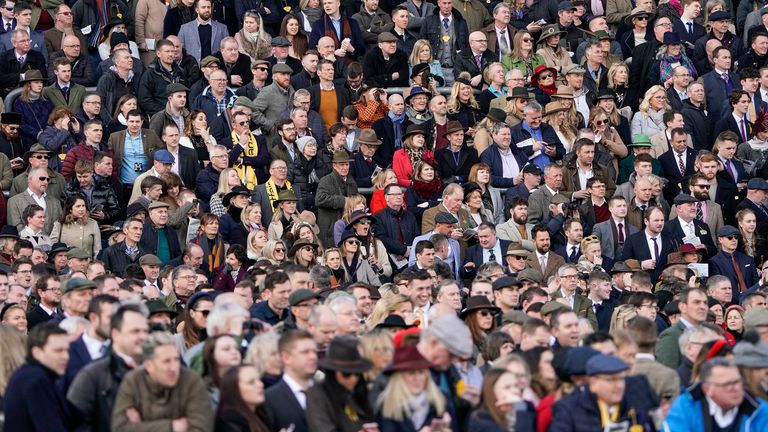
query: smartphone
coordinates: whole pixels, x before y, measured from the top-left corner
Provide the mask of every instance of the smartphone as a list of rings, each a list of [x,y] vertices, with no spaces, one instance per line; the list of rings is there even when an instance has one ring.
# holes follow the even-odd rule
[[[93,207],[92,212],[98,212],[103,211],[103,206],[102,204],[98,204]]]
[[[541,26],[542,25],[548,24],[546,23],[548,22],[544,19],[539,19],[541,20],[537,21],[537,24]]]

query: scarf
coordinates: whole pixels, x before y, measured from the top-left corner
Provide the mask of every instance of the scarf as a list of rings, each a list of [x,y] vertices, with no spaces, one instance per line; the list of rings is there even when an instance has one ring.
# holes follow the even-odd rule
[[[253,191],[258,181],[256,175],[254,166],[244,164],[241,159],[239,162],[234,164],[233,167],[237,173],[244,185],[248,190]],[[257,157],[259,152],[258,145],[256,137],[250,132],[247,144],[243,146],[244,150],[243,151],[244,157],[248,157],[252,158]],[[234,130],[232,130],[231,135],[233,146],[239,144],[239,138]]]
[[[649,106],[647,113],[647,115],[652,122],[658,127],[663,130],[664,128],[663,120],[664,110],[655,111],[651,108]]]
[[[549,86],[539,86],[539,90],[540,88],[546,95],[550,96],[557,92],[557,84],[553,84]]]
[[[324,35],[333,39],[336,47],[338,48],[341,47],[341,41],[346,38],[352,39],[353,35],[350,24],[348,19],[342,15],[340,15],[341,27],[341,39],[339,39],[334,26],[331,19],[328,15],[323,16],[325,32]],[[351,61],[351,59],[345,58],[345,60]]]
[[[669,0],[668,4],[676,11],[678,16],[682,16],[682,8],[681,1],[679,0]],[[594,11],[593,9],[593,15],[598,16]]]
[[[404,147],[404,150],[408,157],[410,161],[412,167],[414,167],[417,163],[421,163],[422,159],[422,156],[425,151],[425,147],[417,148],[412,148]]]
[[[392,121],[394,127],[395,139],[395,149],[402,148],[402,134],[403,136],[402,124],[407,117],[405,110],[401,115],[395,116],[391,111],[387,114]]]
[[[694,80],[697,78],[695,70],[691,61],[682,50],[681,53],[676,56],[664,55],[659,55],[660,65],[660,80],[665,81],[673,75],[674,65],[678,64],[687,68],[691,73]]]
[[[432,200],[437,193],[439,193],[442,188],[442,183],[440,178],[437,175],[432,181],[428,182],[414,179],[413,184],[414,190],[418,196],[425,200]]]
[[[343,265],[346,270],[351,282],[357,282],[357,278],[356,271],[358,264],[358,255],[360,254],[355,254],[349,264],[347,264],[347,261],[344,257],[342,260]]]
[[[278,198],[278,191],[276,186],[272,178],[271,178],[266,182],[265,186],[268,198],[274,210],[274,203]],[[291,184],[287,179],[285,182],[285,187],[289,190],[293,191]]]
[[[750,148],[756,151],[760,151],[760,152],[768,150],[768,142],[764,141],[759,141],[756,137],[746,142],[749,144]]]
[[[208,271],[212,273],[213,270],[221,266],[225,259],[225,246],[223,241],[221,235],[217,235],[215,239],[212,241],[204,234],[200,234],[195,242],[201,247],[204,253],[204,262],[206,262]]]
[[[421,112],[417,111],[409,105],[405,111],[407,117],[409,121],[413,124],[419,125],[431,120],[432,120],[433,116],[431,112],[428,109]]]
[[[339,267],[338,269],[334,270],[329,268],[331,271],[331,288],[334,290],[338,289],[345,280],[345,272],[343,267]]]
[[[28,94],[28,99],[32,101],[35,101],[40,99],[41,95],[41,93],[30,91]]]

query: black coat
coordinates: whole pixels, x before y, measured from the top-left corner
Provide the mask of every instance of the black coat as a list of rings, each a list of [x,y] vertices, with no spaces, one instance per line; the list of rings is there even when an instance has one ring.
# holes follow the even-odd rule
[[[354,159],[350,167],[350,175],[354,177],[357,183],[359,188],[368,188],[372,187],[372,175],[379,166],[374,159],[369,164],[366,160],[362,152],[355,153]]]
[[[664,189],[664,194],[665,198],[668,202],[672,202],[676,196],[680,193],[685,183],[687,183],[689,177],[695,173],[695,166],[696,151],[686,146],[685,167],[685,174],[681,174],[679,167],[679,163],[676,152],[670,147],[668,151],[659,156],[658,159],[666,178],[669,180]]]
[[[477,75],[490,64],[498,61],[498,57],[492,51],[488,50],[482,53],[481,64],[481,69],[478,68],[471,50],[467,49],[457,55],[454,64],[453,70],[454,78],[458,78],[459,74],[464,71],[468,72],[473,77]],[[483,81],[481,80],[480,84],[476,87],[478,90],[482,87]]]
[[[389,253],[400,255],[404,255],[408,245],[412,244],[415,237],[420,234],[420,231],[415,217],[411,212],[404,210],[397,212],[390,208],[386,207],[375,214],[378,223],[374,225],[375,238],[380,239]]]
[[[326,153],[320,150],[315,157],[309,162],[302,153],[298,155],[289,174],[289,180],[294,187],[299,186],[299,198],[304,205],[304,209],[315,212],[316,211],[315,200],[315,195],[319,181],[322,178],[330,172],[331,166]]]
[[[121,209],[119,196],[117,191],[111,185],[109,180],[99,177],[94,176],[93,183],[93,187],[88,205],[88,208],[92,210],[96,206],[101,206],[105,216],[103,221],[110,222],[115,221],[119,214]],[[76,177],[74,177],[65,187],[62,201],[65,202],[67,198],[76,194],[84,194]]]
[[[56,313],[55,310],[53,315],[49,315],[46,311],[45,312],[39,304],[28,312],[26,316],[27,320],[27,326],[28,330],[30,330],[39,324],[46,322],[52,319]]]
[[[179,174],[186,188],[193,190],[195,189],[197,176],[201,170],[196,151],[191,148],[183,146],[178,146],[178,156]],[[154,153],[150,157],[149,165],[152,165],[154,161],[153,157]]]
[[[442,51],[441,29],[442,25],[439,8],[435,8],[434,13],[425,17],[421,28],[420,39],[427,39],[432,47],[432,51],[436,59],[440,59],[439,55]],[[469,33],[466,21],[457,8],[452,8],[452,24],[454,28],[455,37],[453,43],[452,55],[454,56],[454,69],[455,67],[459,52],[467,52],[470,50],[469,45]]]
[[[309,432],[305,413],[292,391],[284,380],[280,380],[278,383],[270,387],[266,391],[264,404],[274,424],[274,430],[278,430],[284,428],[289,428],[292,424],[294,427],[294,432]]]
[[[121,358],[110,350],[110,354],[88,364],[77,375],[67,391],[67,399],[75,406],[82,417],[83,423],[90,431],[110,431],[111,416],[119,386],[125,376],[130,370]]]
[[[381,167],[390,167],[392,164],[393,157],[395,150],[395,138],[394,123],[387,113],[383,118],[378,120],[373,123],[372,127],[382,144],[377,149],[373,157],[374,161]],[[404,134],[405,130],[401,123],[400,127]]]
[[[150,117],[156,113],[165,110],[167,101],[166,88],[169,84],[175,83],[179,83],[188,87],[192,84],[185,81],[181,68],[172,62],[172,71],[167,71],[160,65],[159,59],[155,59],[155,61],[147,67],[140,79],[134,77],[134,80],[139,80],[138,89],[138,96],[139,104],[146,114]]]
[[[292,76],[290,81],[292,86],[295,90],[304,89],[308,89],[312,86],[319,84],[319,79],[317,75],[313,77],[303,68]]]
[[[626,102],[633,110],[637,110],[641,99],[649,87],[646,78],[654,61],[659,48],[662,45],[655,39],[638,46],[633,50],[632,61],[629,72],[629,82],[633,84],[628,88],[627,96],[628,102]]]
[[[210,164],[198,173],[196,180],[196,189],[195,187],[196,196],[203,201],[210,201],[211,196],[217,191],[220,172],[216,171]]]
[[[34,50],[30,50],[26,55],[25,63],[21,66],[16,58],[15,50],[11,49],[4,52],[0,57],[0,93],[4,97],[12,90],[18,86],[21,78],[20,74],[30,70],[39,70],[45,80],[47,77],[47,71],[46,62],[42,54]]]
[[[476,149],[463,146],[459,152],[458,163],[454,157],[454,153],[451,151],[450,146],[445,148],[435,151],[435,159],[440,177],[444,181],[455,181],[462,183],[468,181],[469,172],[472,166],[480,161]]]
[[[74,411],[58,388],[56,382],[58,378],[55,372],[49,369],[33,359],[29,360],[12,374],[6,388],[3,409],[5,416],[4,427],[6,431],[44,432],[51,431],[68,431],[73,429],[75,424],[73,415]]]
[[[714,136],[712,134],[713,123],[709,121],[703,105],[700,108],[695,106],[688,100],[682,102],[682,114],[684,118],[686,131],[692,139],[693,146],[695,151],[706,150],[712,149],[713,140]]]
[[[552,408],[553,419],[549,428],[549,432],[590,432],[602,430],[600,413],[596,396],[587,389],[580,389],[569,396],[555,403]],[[627,420],[631,426],[635,421],[643,426],[643,430],[654,430],[652,420],[647,411],[632,403],[629,392],[629,384],[620,405],[618,422]],[[635,411],[635,416],[630,416],[630,410]]]
[[[231,68],[227,68],[220,51],[213,55],[218,58],[220,62],[220,69],[227,72],[228,85],[231,87],[236,88],[233,84],[231,79],[232,75],[239,75],[242,80],[242,87],[253,80],[253,75],[251,71],[251,58],[247,55],[240,52],[235,63]]]
[[[390,56],[389,60],[385,60],[380,48],[368,51],[363,58],[362,64],[363,68],[363,74],[375,87],[407,87],[409,82],[408,55],[398,49],[394,54]],[[396,72],[400,75],[397,79],[392,79],[392,74]]]
[[[729,225],[738,226],[735,222],[735,210],[746,192],[739,193],[736,183],[731,175],[725,169],[717,172],[717,187],[715,201],[721,205],[725,224]],[[731,163],[738,173],[738,182],[747,182],[748,178],[743,163],[731,158]]]
[[[144,224],[142,236],[139,242],[139,247],[147,251],[147,253],[157,255],[159,238],[158,234],[158,230],[148,217]],[[181,246],[180,248],[178,237],[174,229],[167,225],[165,226],[166,236],[171,257],[175,257],[181,255],[182,251]]]
[[[125,253],[126,249],[126,245],[124,241],[116,244],[112,245],[101,251],[101,259],[104,263],[105,269],[118,276],[122,276],[126,267],[129,265],[138,263],[140,257],[150,252],[142,249],[139,244],[139,252],[133,260]]]

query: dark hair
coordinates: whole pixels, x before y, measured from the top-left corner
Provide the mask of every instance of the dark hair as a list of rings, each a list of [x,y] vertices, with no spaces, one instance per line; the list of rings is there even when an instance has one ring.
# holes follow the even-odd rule
[[[673,121],[676,115],[681,114],[679,111],[674,110],[671,110],[664,112],[662,119],[665,125],[670,122]]]
[[[274,272],[268,273],[264,281],[264,290],[273,290],[276,285],[282,284],[290,281],[289,276],[283,272],[276,271]]]
[[[247,262],[248,258],[247,259],[247,254],[245,249],[242,245],[238,244],[232,244],[227,251],[226,255],[230,255],[230,254],[234,255],[237,260],[243,265]]]
[[[435,249],[435,245],[429,240],[420,240],[420,241],[416,243],[415,254],[418,255],[422,254],[425,249]]]
[[[235,412],[248,423],[249,430],[252,432],[270,432],[268,417],[264,404],[257,407],[255,412],[250,410],[244,401],[241,394],[239,384],[239,376],[241,371],[245,368],[253,368],[259,370],[251,365],[243,365],[234,367],[227,371],[219,380],[220,398],[217,417],[229,412]]]
[[[486,337],[484,350],[482,354],[484,359],[487,363],[494,361],[500,357],[500,351],[503,345],[507,343],[514,344],[512,337],[508,333],[501,331],[493,331]]]
[[[36,204],[31,204],[24,208],[23,212],[22,213],[22,218],[23,222],[26,226],[27,220],[32,217],[39,211],[45,212],[45,209],[44,209],[40,206]]]
[[[741,98],[745,95],[750,96],[748,95],[750,94],[743,90],[740,90],[736,89],[731,92],[728,96],[728,100],[730,105],[733,106],[738,103]]]
[[[11,269],[11,273],[15,273],[18,272],[19,267],[24,264],[29,264],[31,267],[33,264],[30,258],[24,257],[20,257],[16,259],[12,262]],[[17,244],[18,246],[18,241]]]
[[[210,336],[205,342],[202,349],[203,369],[202,377],[209,377],[214,387],[219,387],[221,377],[219,375],[219,369],[215,359],[215,348],[218,341],[226,337],[232,338],[235,341],[234,336],[227,334],[217,334],[219,335]]]
[[[605,331],[599,331],[586,335],[583,339],[583,346],[591,347],[592,345],[609,341],[613,342],[614,340],[612,335]]]
[[[304,330],[296,329],[292,329],[284,332],[281,336],[278,342],[278,352],[282,353],[290,351],[296,343],[300,340],[307,339],[314,340],[311,334]]]
[[[542,223],[539,223],[534,226],[531,231],[531,236],[534,240],[535,239],[538,233],[541,232],[546,232],[549,236],[549,231],[547,225]]]
[[[91,314],[101,315],[102,305],[107,304],[111,305],[114,304],[119,303],[119,299],[111,295],[105,294],[101,294],[96,296],[90,301],[86,316],[87,318]]]
[[[66,336],[67,332],[59,327],[57,324],[49,321],[39,324],[32,328],[27,337],[27,346],[28,354],[31,355],[33,348],[37,347],[43,349],[47,343],[50,336],[57,335],[62,335]]]
[[[62,214],[59,221],[62,225],[69,224],[73,223],[75,220],[72,214],[71,215],[74,206],[78,200],[82,200],[86,207],[86,210],[88,210],[88,202],[84,195],[76,193],[71,195],[67,196]],[[88,213],[86,212],[85,220],[89,219],[88,218]]]
[[[121,330],[124,322],[126,313],[131,312],[139,314],[146,317],[145,308],[137,304],[133,304],[130,303],[126,304],[120,305],[112,316],[110,320],[110,330]]]

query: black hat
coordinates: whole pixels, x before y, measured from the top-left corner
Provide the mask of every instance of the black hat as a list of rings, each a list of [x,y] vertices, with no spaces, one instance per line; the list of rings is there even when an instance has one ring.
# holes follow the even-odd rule
[[[1,228],[0,229],[0,238],[13,238],[18,239],[19,237],[18,229],[13,225],[6,225]]]
[[[371,224],[375,224],[377,222],[376,218],[369,213],[363,212],[365,211],[356,210],[351,213],[350,222],[346,225],[345,230],[352,230],[353,226],[357,223],[362,220],[368,220]]]
[[[71,248],[65,243],[59,242],[52,244],[50,251],[49,249],[48,254],[49,258],[52,258],[57,254],[61,252],[69,252]]]
[[[126,210],[126,218],[130,218],[138,213],[142,211],[146,213],[148,212],[148,210],[146,206],[139,201],[136,201],[130,204],[129,204]]]
[[[503,110],[498,108],[490,108],[487,113],[486,117],[492,120],[497,123],[504,123],[507,117],[507,113]]]
[[[404,140],[410,136],[419,134],[423,136],[426,136],[426,132],[424,130],[420,125],[412,124],[407,127],[407,128],[405,132],[402,137],[402,140]]]
[[[435,223],[451,224],[455,224],[459,221],[451,214],[447,212],[440,212],[435,215],[435,220],[434,218]]]
[[[682,45],[682,41],[679,35],[675,32],[666,32],[663,36],[663,45]]]
[[[413,324],[409,325],[405,323],[405,320],[401,316],[397,315],[389,315],[380,323],[375,326],[376,329],[383,328],[398,328],[405,329],[415,327]]]
[[[499,308],[491,304],[487,297],[483,295],[479,295],[475,296],[472,296],[467,299],[466,306],[461,312],[459,316],[463,320],[470,312],[477,310],[489,310],[492,314],[496,314],[500,312]]]
[[[358,347],[359,343],[357,338],[353,336],[336,336],[330,343],[325,358],[321,359],[318,363],[319,368],[326,370],[357,374],[361,374],[371,369],[373,366],[372,362],[362,357]]]
[[[596,100],[612,100],[617,101],[617,96],[616,94],[613,90],[605,88],[607,89],[602,89],[598,91],[597,95]]]
[[[432,98],[432,93],[420,86],[416,86],[412,87],[410,92],[406,98],[405,97],[405,102],[406,104],[410,104],[411,99],[416,96],[421,94],[422,95],[426,95],[427,99],[428,100]]]
[[[426,71],[430,69],[430,65],[427,63],[419,63],[415,65],[414,65],[409,78],[413,78]]]
[[[108,35],[112,28],[118,25],[125,24],[125,23],[121,18],[113,17],[106,23],[103,29],[103,33],[104,35]]]
[[[687,194],[681,193],[676,196],[673,201],[674,205],[677,205],[690,203],[694,203],[694,204],[699,202],[699,200],[698,200],[692,196]]]
[[[299,239],[293,243],[287,254],[290,259],[302,248],[306,246],[312,247],[317,254],[318,244],[305,239]]]
[[[20,125],[22,123],[22,119],[21,114],[13,112],[5,112],[0,115],[0,123],[7,125],[12,124],[16,124]]]
[[[726,225],[718,229],[717,235],[718,237],[739,236],[741,235],[740,231],[736,228],[730,225]]]
[[[540,175],[543,173],[542,172],[541,168],[537,165],[533,163],[530,163],[526,165],[521,170],[523,174],[529,174]]]
[[[478,190],[482,190],[480,186],[477,183],[473,182],[468,182],[462,185],[462,186],[464,194],[464,200],[466,200],[469,194],[473,192]]]
[[[521,99],[525,99],[529,100],[533,98],[531,96],[529,93],[525,88],[521,87],[516,87],[512,89],[512,91],[511,95],[507,96],[507,100],[515,99],[516,98]]]
[[[114,49],[117,45],[123,44],[129,44],[129,39],[127,35],[121,32],[115,32],[117,33],[113,33],[110,37],[110,49]]]
[[[513,277],[505,276],[500,278],[493,282],[492,287],[494,291],[502,289],[507,288],[513,287],[522,288],[522,283]]]
[[[341,246],[346,240],[350,238],[354,238],[357,239],[357,236],[355,232],[350,230],[345,230],[342,234],[340,239],[338,243],[337,242],[337,247],[341,247]]]
[[[246,187],[242,186],[236,186],[223,197],[222,203],[224,207],[228,207],[230,205],[231,199],[238,195],[242,195],[250,198],[251,192]]]

